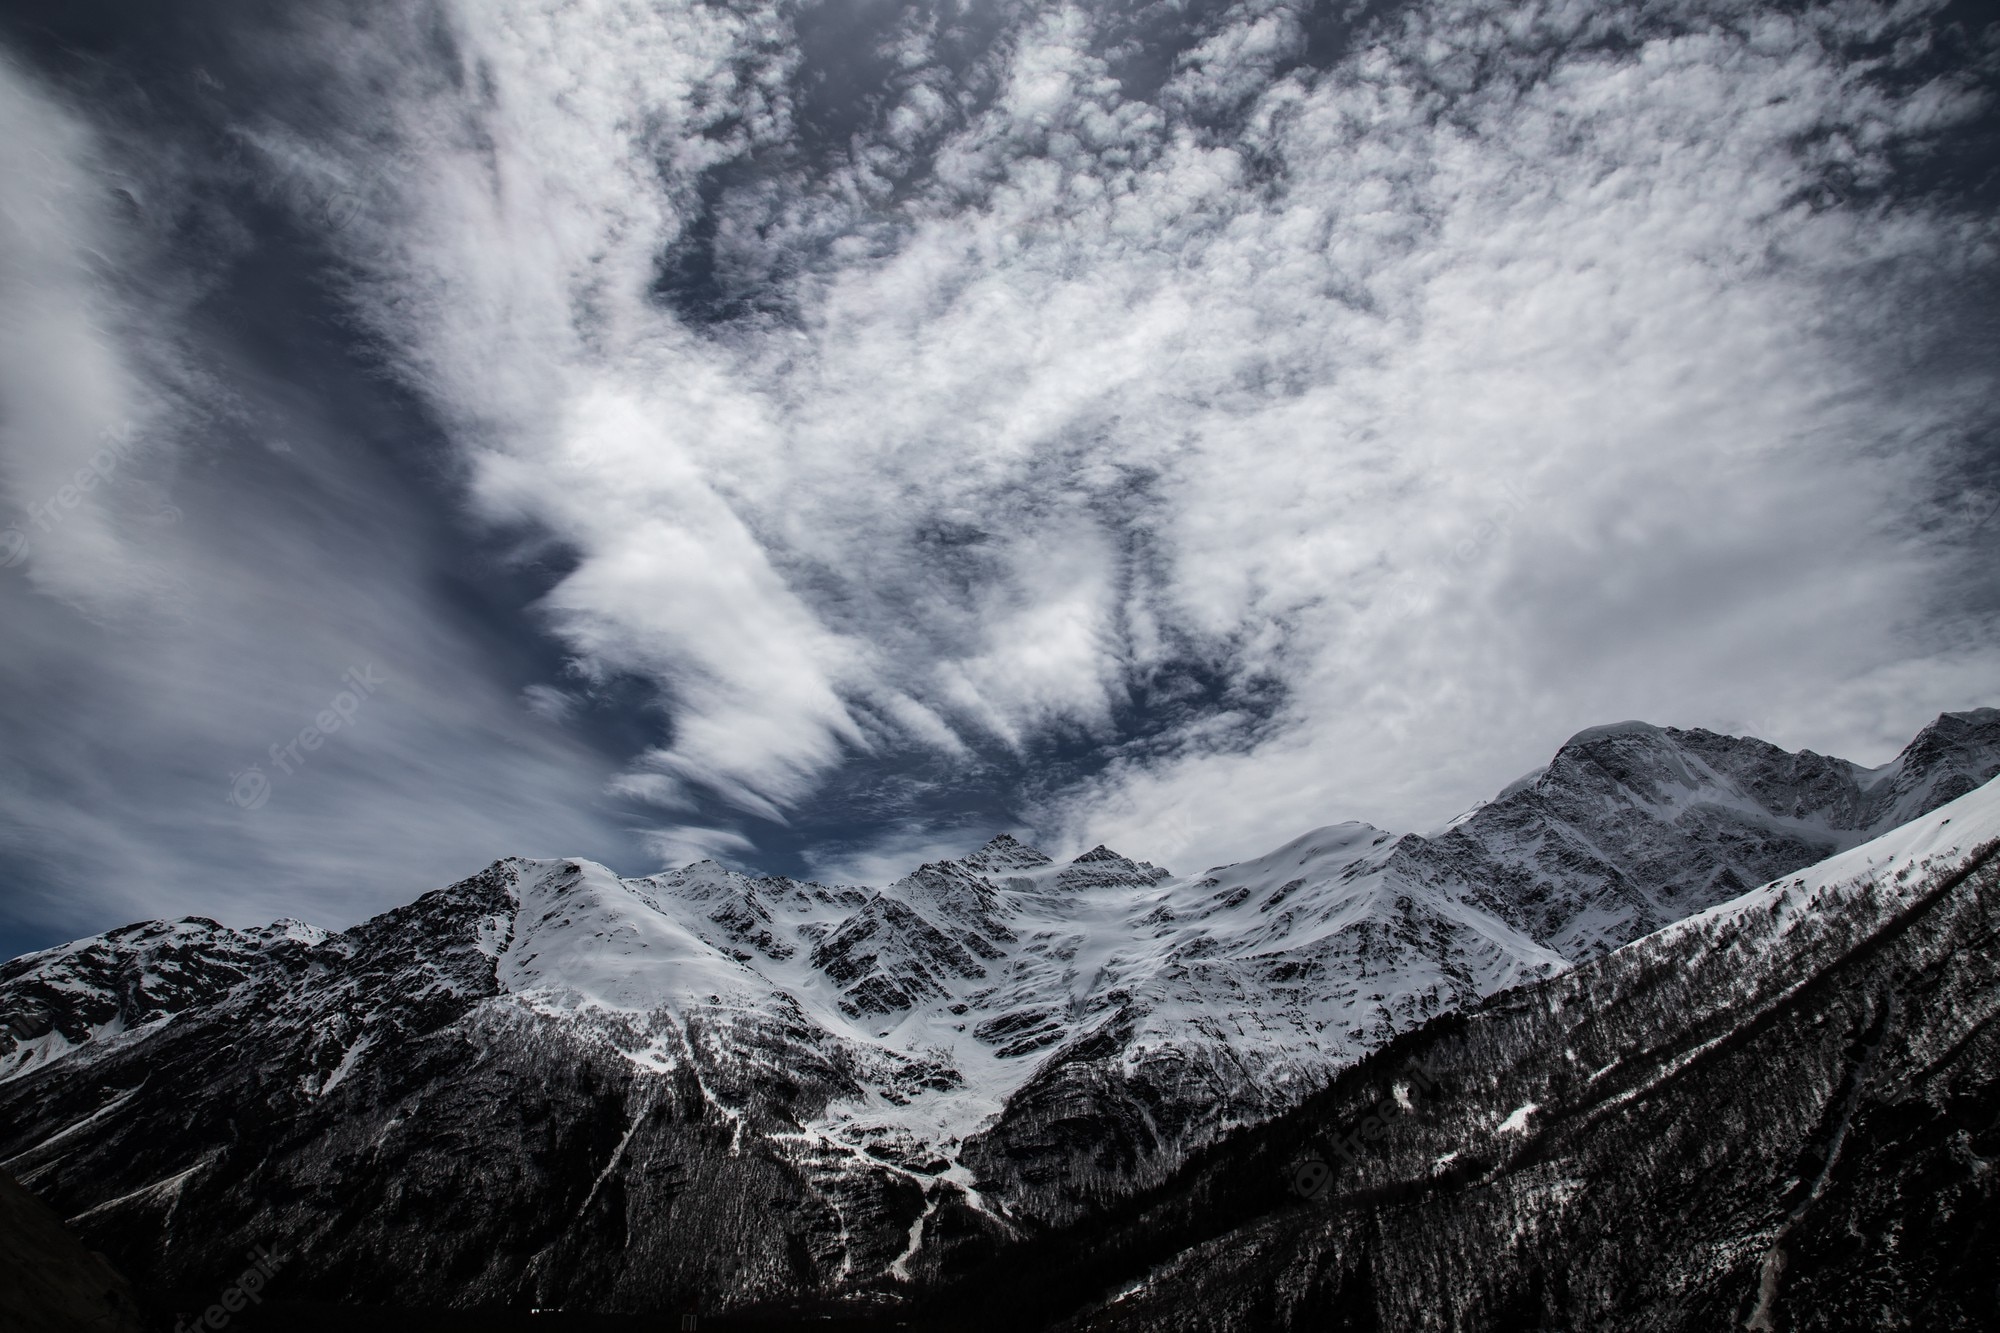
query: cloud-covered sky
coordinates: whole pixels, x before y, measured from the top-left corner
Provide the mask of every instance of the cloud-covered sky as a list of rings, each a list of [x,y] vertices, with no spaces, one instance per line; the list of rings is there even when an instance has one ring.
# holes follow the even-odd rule
[[[2000,27],[1976,4],[1064,4],[551,0],[274,6],[17,5],[0,42],[0,561],[1,944],[22,947],[152,914],[348,922],[510,853],[589,855],[631,872],[702,857],[820,877],[880,878],[1008,828],[1072,852],[1101,841],[1186,871],[1247,855],[1339,818],[1430,828],[1536,764],[1581,726],[1631,717],[1732,731],[1879,763],[1937,712],[1999,700]]]

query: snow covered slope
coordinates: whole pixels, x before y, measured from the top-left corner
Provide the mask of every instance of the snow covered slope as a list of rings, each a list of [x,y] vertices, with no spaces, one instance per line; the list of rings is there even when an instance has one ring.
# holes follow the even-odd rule
[[[1450,887],[1573,961],[1595,956],[1792,870],[1867,841],[1982,784],[2000,772],[2000,709],[1944,714],[1889,763],[1873,769],[1807,751],[1791,754],[1762,741],[1632,722],[1589,729],[1570,739],[1546,768],[1526,777],[1430,839],[1410,841],[1397,872],[1416,882]]]
[[[329,932],[293,921],[281,921],[258,931],[240,932],[200,917],[177,921],[139,923],[0,965],[0,1080],[15,1077],[85,1046],[99,1051],[118,1038],[137,1038],[185,1011],[215,1002],[278,955],[323,943]]]
[[[1168,1175],[1197,1145],[1284,1111],[1336,1073],[1424,1020],[1563,969],[1654,919],[1706,909],[1755,868],[1790,873],[1879,823],[1936,802],[2000,762],[2000,712],[1947,715],[1881,771],[1719,736],[1630,725],[1581,733],[1544,770],[1430,840],[1346,823],[1315,830],[1258,859],[1184,878],[1101,847],[1061,863],[1005,834],[962,860],[934,862],[881,889],[746,876],[711,862],[636,880],[583,860],[510,860],[336,936],[290,923],[246,933],[195,920],[137,926],[0,965],[0,1155],[136,1272],[171,1281],[191,1254],[236,1243],[232,1228],[277,1208],[288,1233],[321,1247],[316,1279],[330,1297],[413,1303],[488,1299],[635,1309],[692,1289],[724,1303],[897,1289],[1024,1230],[1065,1221]],[[356,1215],[351,1190],[399,1203],[389,1213]],[[395,1260],[410,1245],[434,1254],[421,1270]]]
[[[2000,884],[2000,780],[1862,845],[1663,929],[1593,962],[1430,1024],[1356,1067],[1293,1111],[1235,1136],[1170,1181],[1140,1209],[1023,1246],[926,1313],[955,1329],[1076,1328],[1213,1333],[1239,1329],[1448,1328],[1478,1333],[1547,1328],[1652,1331],[2000,1327],[1992,1260],[2000,1234]],[[1405,1108],[1383,1120],[1385,1098]]]
[[[550,1176],[540,1205],[569,1221],[519,1256],[473,1226],[463,1249],[481,1257],[475,1295],[563,1300],[546,1282],[662,1284],[677,1271],[620,1259],[616,1278],[539,1268],[609,1224],[594,1212],[615,1199],[622,1227],[646,1225],[659,1245],[723,1259],[763,1224],[741,1209],[743,1191],[785,1200],[797,1223],[748,1271],[699,1277],[743,1301],[820,1288],[891,1287],[944,1261],[953,1243],[981,1242],[1169,1169],[1190,1146],[1281,1108],[1398,1030],[1564,963],[1499,920],[1446,894],[1391,892],[1379,871],[1395,840],[1358,824],[1313,833],[1260,860],[1189,881],[1100,847],[1062,864],[1004,835],[962,861],[932,863],[879,890],[745,876],[711,863],[630,881],[590,862],[513,860],[337,936],[284,927],[249,935],[198,922],[135,929],[11,962],[0,975],[5,1143],[25,1181],[106,1230],[148,1236],[150,1273],[195,1250],[172,1233],[242,1214],[235,1191],[286,1193],[280,1181],[327,1170],[349,1179],[351,1139],[390,1145],[441,1121],[487,1146],[477,1168],[511,1180],[534,1174],[545,1132],[599,1144]],[[549,1099],[550,1128],[518,1124],[483,1100],[503,1068],[534,1087],[587,1081]],[[1052,1101],[1071,1127],[1088,1120],[1092,1172],[1069,1180],[1038,1147]],[[336,1233],[372,1257],[410,1241],[391,1232],[352,1232],[332,1201],[294,1224],[304,1234]],[[731,1214],[728,1225],[678,1205],[686,1176],[653,1177],[662,1159],[705,1172],[704,1202]],[[370,1148],[364,1177],[405,1182],[437,1145],[413,1143],[395,1166]],[[245,1181],[240,1106],[278,1137]],[[1116,1093],[1081,1106],[1075,1083],[1084,1073]],[[200,1089],[192,1122],[176,1089]],[[441,1299],[420,1289],[382,1298]]]

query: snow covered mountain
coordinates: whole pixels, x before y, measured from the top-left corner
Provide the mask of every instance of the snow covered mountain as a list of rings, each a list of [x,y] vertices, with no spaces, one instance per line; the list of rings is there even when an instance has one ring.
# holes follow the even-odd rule
[[[1196,882],[1097,849],[1062,866],[1006,837],[962,862],[933,864],[878,892],[745,877],[706,862],[666,876],[626,881],[587,861],[510,861],[345,933],[322,937],[290,925],[248,935],[201,921],[131,928],[9,964],[0,978],[7,1151],[25,1184],[49,1194],[106,1246],[139,1245],[149,1276],[198,1285],[179,1258],[262,1241],[207,1233],[217,1222],[255,1215],[315,1255],[322,1283],[402,1303],[474,1298],[646,1305],[688,1288],[747,1302],[809,1289],[891,1286],[948,1258],[954,1236],[988,1243],[1013,1233],[1038,1180],[1017,1104],[1038,1113],[1073,1079],[1115,1068],[1121,1101],[1092,1108],[1120,1134],[1080,1144],[1097,1175],[1067,1189],[1106,1192],[1171,1166],[1183,1148],[1287,1103],[1398,1030],[1563,962],[1483,913],[1438,896],[1385,920],[1372,889],[1304,879],[1386,855],[1389,835],[1349,825]],[[359,1225],[337,1181],[396,1199],[407,1233],[378,1212]],[[477,1266],[385,1273],[379,1256],[416,1246]],[[468,1174],[490,1207],[461,1211]],[[440,1173],[458,1183],[434,1196],[421,1183]],[[691,1251],[728,1270],[688,1266]]]
[[[1861,844],[1982,785],[2000,772],[2000,709],[1943,714],[1889,763],[1873,769],[1807,751],[1792,754],[1760,740],[1630,722],[1585,730],[1566,743],[1547,767],[1524,777],[1432,838],[1406,842],[1398,872],[1417,882],[1448,886],[1570,959],[1590,958],[1785,873]]]
[[[2000,1226],[2000,782],[1992,782],[1877,839],[1688,918],[1561,976],[1511,991],[1396,1040],[1294,1110],[1205,1150],[1164,1186],[1110,1216],[1018,1246],[926,1310],[939,1327],[1213,1333],[1245,1329],[1676,1330],[2000,1327],[1993,1263]]]
[[[1548,767],[1428,840],[1345,823],[1314,831],[1261,858],[1184,879],[1100,847],[1062,864],[1004,834],[964,860],[933,863],[880,890],[745,876],[708,861],[649,879],[622,879],[592,862],[510,860],[338,935],[289,922],[246,933],[199,920],[132,926],[0,966],[0,1158],[128,1271],[165,1288],[212,1283],[202,1257],[264,1243],[311,1256],[287,1272],[302,1297],[409,1305],[487,1302],[642,1309],[895,1294],[1162,1180],[1200,1145],[1281,1112],[1400,1033],[1703,908],[1950,799],[2000,769],[2000,711],[1943,716],[1891,764],[1876,770],[1745,740],[1626,724],[1573,737]]]

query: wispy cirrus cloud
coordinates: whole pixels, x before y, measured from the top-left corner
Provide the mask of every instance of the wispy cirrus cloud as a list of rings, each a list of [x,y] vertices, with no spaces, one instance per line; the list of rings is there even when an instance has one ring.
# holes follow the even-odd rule
[[[1430,825],[1541,759],[1569,730],[1623,716],[1723,726],[1874,760],[1937,710],[1983,701],[1996,665],[1990,543],[1966,517],[1991,484],[1991,366],[1994,223],[1928,168],[1993,112],[1994,37],[1923,3],[1772,13],[1731,4],[1386,6],[1340,20],[1305,5],[808,8],[525,1],[282,19],[245,63],[291,80],[242,130],[270,164],[350,184],[366,205],[324,236],[341,296],[372,354],[442,423],[478,517],[566,553],[536,612],[571,660],[526,697],[557,726],[608,681],[646,681],[660,734],[628,748],[611,790],[654,809],[654,850],[756,857],[773,831],[847,819],[820,862],[853,867],[932,851],[993,809],[1059,843],[1175,844],[1176,870],[1255,852],[1329,818]]]
[[[529,716],[516,694],[536,654],[498,635],[464,582],[468,563],[429,522],[420,499],[421,457],[397,466],[376,450],[385,435],[418,453],[422,419],[366,398],[370,380],[311,333],[328,322],[305,284],[275,294],[287,268],[256,266],[263,250],[242,223],[264,199],[308,211],[309,226],[331,225],[322,194],[300,189],[219,198],[189,146],[123,120],[115,80],[88,113],[67,85],[0,58],[5,203],[0,208],[0,519],[25,535],[0,581],[0,951],[11,952],[152,915],[208,914],[240,925],[289,914],[337,926],[373,913],[519,846],[554,854],[584,842],[630,857],[640,840],[602,790],[612,770],[587,743]]]
[[[1962,368],[1920,401],[1897,387],[1930,370],[1875,360],[1902,325],[1951,317],[1938,303],[1986,264],[1987,221],[1893,189],[1896,156],[1985,111],[1987,93],[1963,69],[1927,81],[1856,48],[1927,32],[1928,7],[1751,15],[1728,6],[1573,11],[1460,4],[1392,12],[1321,68],[1305,64],[1311,16],[1281,5],[1221,10],[1184,42],[1150,99],[1127,97],[1107,14],[1074,5],[1016,15],[994,33],[953,32],[944,11],[916,11],[852,49],[813,55],[776,16],[613,6],[450,11],[461,63],[481,72],[484,104],[429,93],[397,107],[404,218],[376,243],[360,305],[469,424],[486,502],[549,524],[582,558],[547,610],[583,655],[653,676],[671,703],[674,739],[643,757],[626,785],[674,807],[691,783],[775,819],[874,747],[1022,746],[1050,732],[1096,737],[1112,762],[1082,787],[1047,792],[1040,819],[1080,839],[1109,829],[1140,844],[1164,810],[1203,805],[1215,844],[1245,850],[1333,809],[1407,823],[1471,793],[1585,720],[1634,712],[1691,722],[1758,713],[1781,739],[1875,748],[1958,695],[1991,658],[1987,637],[1948,646],[1912,598],[1964,551],[1898,530],[1931,488],[1944,441],[1979,429],[1985,372]],[[1115,719],[1142,684],[1191,666],[1277,688],[1277,717],[1206,704],[1127,753]],[[1506,493],[1533,497],[1477,562],[1453,561]],[[876,79],[845,108],[809,107],[814,90],[862,66]],[[447,110],[482,130],[458,150],[417,141]],[[1826,176],[1878,190],[1821,207]]]

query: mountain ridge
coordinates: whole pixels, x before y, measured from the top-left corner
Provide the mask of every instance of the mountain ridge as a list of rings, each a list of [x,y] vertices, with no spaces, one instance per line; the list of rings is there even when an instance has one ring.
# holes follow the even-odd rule
[[[1155,1330],[1459,1328],[1475,1333],[1547,1328],[1710,1329],[1992,1328],[2000,1310],[1991,1275],[2000,1107],[2000,782],[1992,782],[1874,840],[1674,924],[1558,977],[1521,986],[1397,1038],[1296,1108],[1195,1154],[1179,1173],[1082,1227],[1055,1231],[1004,1254],[926,1309],[937,1327]]]
[[[289,922],[245,932],[194,919],[136,925],[0,965],[0,1153],[133,1271],[157,1282],[192,1281],[187,1253],[238,1243],[241,1218],[283,1218],[287,1234],[321,1257],[291,1280],[419,1304],[468,1299],[647,1309],[695,1290],[732,1306],[813,1296],[891,1300],[1040,1229],[1072,1223],[1168,1178],[1197,1148],[1288,1110],[1344,1069],[1429,1020],[1600,954],[1656,912],[1700,913],[1752,868],[1794,861],[2000,767],[2000,711],[1944,716],[1878,770],[1699,731],[1598,727],[1571,739],[1544,770],[1432,840],[1353,823],[1322,826],[1254,860],[1182,878],[1100,846],[1062,863],[1004,833],[961,860],[930,862],[881,889],[749,876],[711,862],[630,880],[586,860],[512,858],[337,935]],[[542,1221],[462,1216],[422,1181],[471,1178],[496,1208],[513,1198]],[[153,1069],[205,1091],[192,1111],[149,1089]],[[1675,849],[1700,875],[1661,894],[1657,868]],[[428,1276],[381,1262],[407,1245],[440,1253]],[[363,1222],[325,1181],[357,1181],[374,1204]],[[473,1132],[497,1145],[476,1169],[462,1159]],[[496,1109],[491,1098],[532,1086],[526,1106]]]

